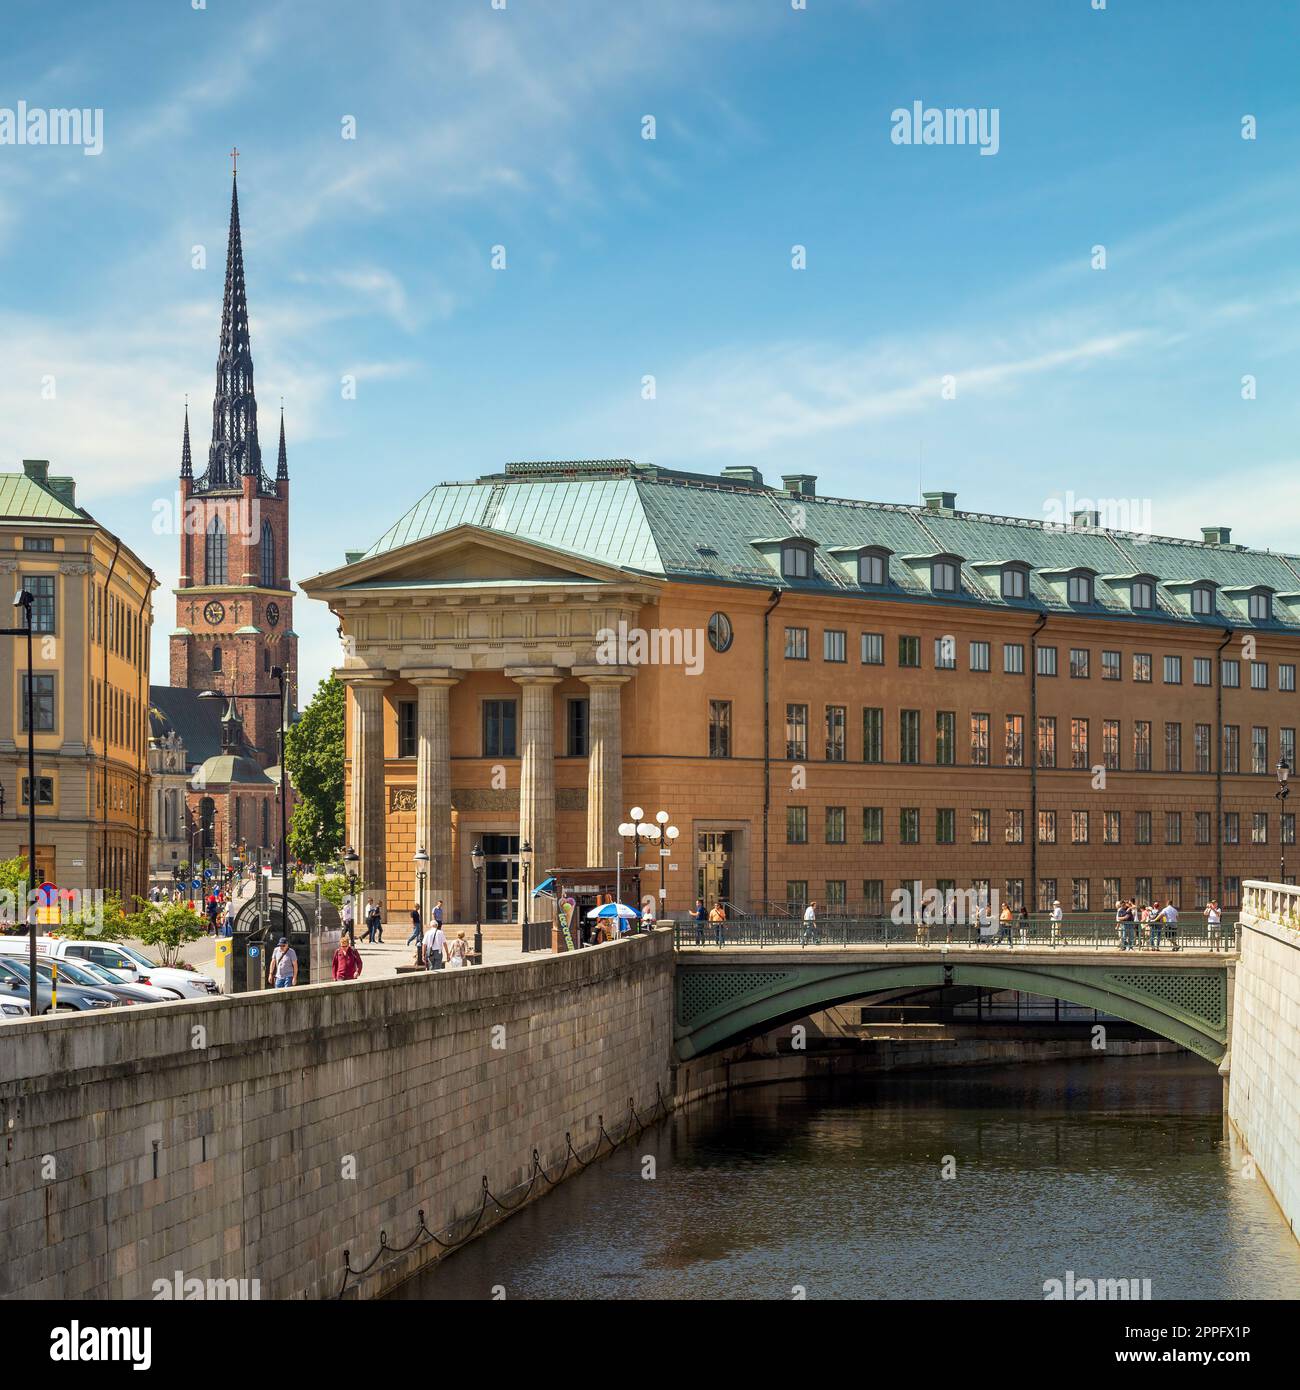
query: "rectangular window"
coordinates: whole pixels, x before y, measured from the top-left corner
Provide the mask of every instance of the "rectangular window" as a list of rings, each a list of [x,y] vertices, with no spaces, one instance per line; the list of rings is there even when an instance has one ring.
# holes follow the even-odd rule
[[[1037,674],[1041,677],[1055,677],[1057,673],[1057,650],[1055,646],[1038,646],[1037,651]]]
[[[1222,757],[1222,772],[1226,774],[1235,774],[1239,772],[1240,762],[1240,735],[1239,726],[1229,725],[1223,725]]]
[[[1240,662],[1236,659],[1226,658],[1221,660],[1220,667],[1220,683],[1223,688],[1240,688]]]
[[[1150,903],[1152,899],[1152,879],[1148,877],[1137,877],[1135,881],[1135,898],[1140,903]]]
[[[973,766],[988,766],[990,761],[990,716],[986,713],[972,713],[970,717],[970,761]]]
[[[861,638],[861,658],[862,664],[877,665],[883,665],[883,634],[877,633],[862,633]]]
[[[945,636],[934,639],[934,666],[936,670],[948,670],[955,669],[957,664],[955,640],[950,636]]]
[[[1018,844],[1024,842],[1024,811],[1020,809],[1008,809],[1006,813],[1005,839],[1007,843]]]
[[[826,880],[825,885],[825,904],[828,909],[842,909],[846,902],[846,880]]]
[[[1121,892],[1121,880],[1117,877],[1104,877],[1103,882],[1103,888],[1102,909],[1106,911],[1115,909],[1118,905]]]
[[[1135,811],[1135,843],[1141,845],[1148,845],[1152,843],[1152,812],[1145,810]]]
[[[969,646],[969,658],[970,670],[974,672],[988,672],[990,668],[990,643],[986,641],[970,641]]]
[[[1103,843],[1110,845],[1116,845],[1121,843],[1121,812],[1111,810],[1103,811]]]
[[[51,575],[22,575],[22,587],[33,595],[32,616],[32,631],[38,633],[53,634],[56,629],[55,577]],[[16,610],[14,626],[23,626],[17,619],[22,615]]]
[[[920,710],[900,710],[900,763],[918,764],[921,760],[920,745]]]
[[[846,807],[827,807],[825,811],[825,844],[846,844]]]
[[[1256,845],[1266,845],[1268,841],[1268,812],[1252,812],[1252,829],[1251,844]]]
[[[1020,767],[1024,765],[1024,716],[1017,714],[1005,715],[1005,761],[1007,766]]]
[[[1071,723],[1071,766],[1076,769],[1086,769],[1090,767],[1089,756],[1089,723],[1088,719],[1072,718]]]
[[[863,824],[862,831],[863,843],[878,844],[883,842],[883,807],[863,807]]]
[[[54,782],[52,777],[46,776],[38,776],[36,780],[37,792],[36,805],[52,805],[54,801]],[[28,805],[30,800],[30,779],[24,775],[21,780],[21,799],[24,806]]]
[[[975,844],[990,844],[991,813],[988,808],[973,808],[971,814],[971,842]]]
[[[1207,876],[1197,876],[1195,880],[1195,897],[1194,908],[1202,909],[1209,903],[1211,891],[1211,879]]]
[[[1006,879],[1004,889],[1004,900],[1013,910],[1018,911],[1024,901],[1024,881],[1020,879]]]
[[[1253,725],[1251,737],[1251,769],[1253,774],[1265,774],[1270,771],[1268,757],[1268,731],[1266,727]]]
[[[898,639],[898,664],[900,668],[919,668],[921,664],[920,655],[920,638],[916,636],[908,636],[900,635]]]
[[[1165,684],[1182,684],[1182,666],[1181,657],[1176,655],[1166,655],[1163,659],[1163,679]]]
[[[823,635],[823,657],[826,662],[842,663],[846,661],[846,633],[841,630],[835,630],[825,629]]]
[[[1166,845],[1181,845],[1182,837],[1182,816],[1180,811],[1167,811],[1166,816]]]
[[[1070,649],[1070,677],[1075,678],[1089,678],[1089,660],[1090,654],[1089,649]]]
[[[1121,733],[1120,720],[1103,720],[1103,739],[1102,750],[1104,767],[1108,770],[1119,770],[1121,757],[1120,748]]]
[[[786,904],[793,908],[802,909],[808,902],[808,884],[806,880],[786,880]]]
[[[1296,731],[1294,727],[1282,727],[1279,732],[1280,737],[1279,748],[1279,757],[1285,760],[1290,768],[1294,771],[1296,767]]]
[[[1089,844],[1089,813],[1085,810],[1076,810],[1071,812],[1071,844],[1084,845]]]
[[[1152,662],[1151,655],[1146,653],[1134,653],[1132,667],[1132,678],[1134,682],[1143,683],[1149,683],[1152,678]]]
[[[23,549],[32,552],[54,552],[54,541],[52,537],[40,537],[26,536],[23,541]]]
[[[1134,723],[1134,751],[1133,766],[1136,771],[1149,771],[1151,767],[1151,759],[1152,753],[1151,744],[1152,738],[1151,721],[1137,720]]]
[[[1283,663],[1278,665],[1278,690],[1286,692],[1294,692],[1296,688],[1296,665]]]
[[[786,759],[801,762],[807,760],[807,740],[808,706],[804,704],[786,704]]]
[[[920,808],[905,808],[900,808],[900,842],[904,844],[916,844],[920,842]]]
[[[1280,818],[1281,824],[1280,831],[1281,843],[1293,846],[1296,842],[1296,816],[1294,812],[1282,812]]]
[[[1178,772],[1182,771],[1181,752],[1181,722],[1166,722],[1164,728],[1165,740],[1165,770],[1171,772]]]
[[[1056,812],[1052,810],[1039,810],[1038,815],[1038,843],[1043,844],[1056,844]]]
[[[787,843],[794,845],[806,844],[808,836],[808,817],[807,806],[787,806]]]
[[[808,660],[808,629],[803,627],[785,627],[785,658],[789,660]]]
[[[517,701],[496,699],[483,701],[483,757],[515,757],[517,745],[516,738],[517,723],[516,719]]]
[[[1089,911],[1090,889],[1090,880],[1086,878],[1072,878],[1071,883],[1071,908],[1072,912],[1084,913]]]
[[[418,749],[417,726],[418,703],[414,700],[399,700],[397,704],[398,736],[397,757],[402,758],[416,757]]]
[[[1240,816],[1238,812],[1224,812],[1224,843],[1234,845],[1240,843]]]
[[[1040,716],[1038,720],[1037,741],[1037,763],[1039,767],[1051,768],[1056,766],[1056,718],[1051,716]]]
[[[1025,649],[1023,644],[1003,643],[1003,668],[1005,674],[1023,674],[1025,669],[1024,659]]]
[[[1212,664],[1209,657],[1195,657],[1193,661],[1193,683],[1198,686],[1210,686],[1212,682]]]
[[[1211,841],[1212,822],[1211,813],[1207,811],[1196,811],[1195,816],[1195,840],[1198,845],[1208,845]]]
[[[1116,650],[1103,650],[1102,655],[1101,671],[1103,680],[1122,680],[1121,653]]]
[[[21,730],[26,733],[29,729],[28,716],[28,696],[30,691],[33,720],[32,726],[36,732],[52,732],[56,728],[55,705],[55,675],[39,673],[31,675],[24,673],[22,679],[22,701]]]
[[[1250,685],[1253,690],[1268,690],[1268,666],[1266,662],[1251,661],[1250,666]]]
[[[866,707],[863,711],[863,761],[867,763],[881,763],[883,759],[883,709],[876,707]]]
[[[1049,913],[1057,900],[1057,880],[1053,878],[1040,878],[1038,888],[1038,911],[1042,913]]]
[[[935,762],[939,765],[951,765],[955,763],[955,711],[936,711],[936,722]]]
[[[936,813],[936,844],[955,844],[955,809],[949,808],[937,808]]]
[[[827,706],[825,710],[825,754],[827,761],[840,762],[846,759],[846,723],[847,709],[843,706]]]
[[[711,758],[729,758],[731,754],[731,702],[711,700],[709,706],[708,755]]]
[[[868,916],[882,916],[884,909],[883,880],[863,880],[862,884],[864,913]]]
[[[1211,739],[1212,729],[1209,724],[1198,723],[1194,727],[1194,771],[1199,772],[1209,772],[1211,768]]]
[[[1225,908],[1239,908],[1241,903],[1241,891],[1240,878],[1236,876],[1224,876],[1224,902],[1220,905]]]

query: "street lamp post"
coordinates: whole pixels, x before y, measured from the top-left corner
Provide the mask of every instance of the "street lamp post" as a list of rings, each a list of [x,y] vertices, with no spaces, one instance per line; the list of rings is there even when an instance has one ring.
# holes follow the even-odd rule
[[[416,866],[417,886],[417,904],[419,911],[421,935],[423,934],[426,924],[425,884],[426,880],[427,867],[430,862],[430,857],[424,848],[420,846],[413,857]],[[421,943],[417,941],[417,958],[422,950]]]
[[[355,869],[359,862],[359,856],[353,847],[349,846],[345,851],[343,858],[348,884],[348,892],[352,910],[352,929],[354,940],[357,927],[355,916],[357,908],[357,896],[358,877]]]
[[[284,667],[274,666],[270,673],[277,685],[276,691],[246,693],[209,691],[201,691],[198,698],[239,700],[246,699],[279,700],[278,737],[279,769],[278,803],[279,817],[279,866],[281,881],[281,932],[287,936],[289,928],[287,909],[288,886],[287,881],[287,791],[288,776],[285,758],[285,747],[288,711],[287,706],[288,686]]]
[[[525,840],[520,847],[519,854],[520,866],[523,883],[523,915],[522,948],[525,953],[531,949],[530,940],[530,900],[529,896],[530,876],[533,853],[531,843]]]
[[[471,860],[475,875],[476,885],[475,889],[476,905],[475,951],[479,964],[483,963],[482,946],[482,873],[485,866],[485,856],[480,842],[476,841],[471,852]]]
[[[656,813],[653,821],[646,821],[641,807],[632,807],[630,814],[630,820],[619,825],[619,835],[625,839],[632,839],[634,844],[634,867],[639,869],[639,848],[642,840],[657,843],[658,848],[660,883],[658,895],[661,908],[665,906],[667,861],[671,853],[671,847],[680,834],[678,828],[669,824],[669,813],[663,810]]]
[[[29,942],[29,1012],[32,1017],[37,1016],[36,913],[34,909],[36,894],[36,814],[37,792],[34,741],[35,728],[34,705],[33,610],[34,599],[30,591],[20,587],[13,601],[13,606],[24,611],[24,625],[0,630],[0,635],[25,636],[27,661],[26,689],[24,707],[27,726],[28,802],[28,872],[27,919]]]
[[[1276,765],[1276,775],[1279,788],[1274,797],[1281,802],[1281,814],[1284,819],[1287,800],[1290,792],[1289,785],[1290,765],[1284,756]],[[1279,825],[1279,840],[1281,860],[1280,869],[1280,880],[1284,885],[1286,881],[1285,864],[1285,835]]]

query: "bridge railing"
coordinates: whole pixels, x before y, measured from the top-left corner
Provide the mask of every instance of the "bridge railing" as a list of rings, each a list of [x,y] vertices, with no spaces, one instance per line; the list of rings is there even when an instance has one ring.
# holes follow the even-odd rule
[[[1070,914],[1055,924],[1045,914],[983,929],[974,923],[930,923],[896,922],[888,917],[820,916],[814,925],[784,917],[752,916],[719,923],[674,922],[675,947],[728,947],[856,946],[903,947],[955,945],[1007,950],[1026,947],[1057,947],[1115,949],[1123,945],[1120,927],[1110,914]],[[1187,949],[1236,951],[1239,937],[1236,913],[1224,914],[1222,924],[1212,930],[1200,914],[1182,916],[1174,930],[1166,923],[1136,927],[1134,945],[1139,951]]]
[[[1248,880],[1243,886],[1243,910],[1253,916],[1300,930],[1300,886]]]

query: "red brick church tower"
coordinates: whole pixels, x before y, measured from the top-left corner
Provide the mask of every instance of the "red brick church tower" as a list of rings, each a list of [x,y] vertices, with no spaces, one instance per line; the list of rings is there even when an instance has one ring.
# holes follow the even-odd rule
[[[186,407],[180,479],[182,509],[176,627],[170,638],[170,684],[174,687],[239,694],[276,691],[272,668],[283,667],[288,682],[291,713],[297,704],[297,637],[292,628],[293,593],[289,576],[289,487],[282,408],[277,467],[274,479],[263,468],[260,450],[236,182],[232,189],[227,262],[211,438],[206,471],[194,478]],[[245,732],[263,768],[278,762],[277,704],[274,700],[244,700],[240,707]]]

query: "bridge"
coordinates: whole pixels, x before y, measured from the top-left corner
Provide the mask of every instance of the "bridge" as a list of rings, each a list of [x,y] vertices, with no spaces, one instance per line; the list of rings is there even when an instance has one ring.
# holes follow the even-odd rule
[[[674,1006],[674,1043],[678,1060],[687,1061],[829,1007],[892,990],[961,986],[1020,991],[1081,1005],[1136,1024],[1219,1065],[1228,1049],[1234,954],[1198,945],[1174,951],[1129,950],[1064,941],[1056,945],[1033,941],[1001,947],[964,943],[757,945],[727,940],[723,947],[695,945],[693,932],[679,931]]]

